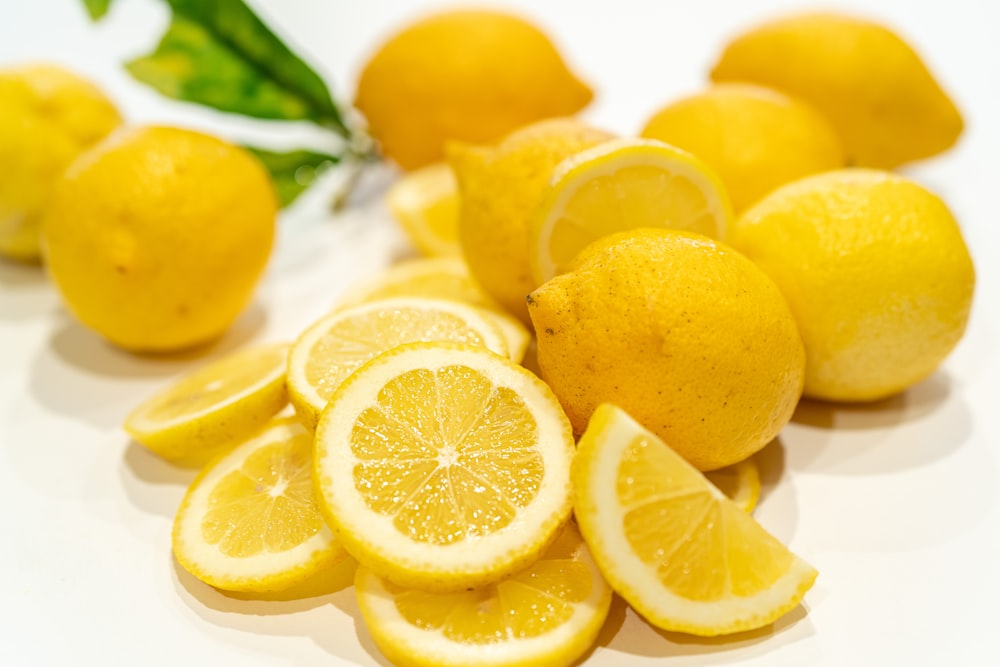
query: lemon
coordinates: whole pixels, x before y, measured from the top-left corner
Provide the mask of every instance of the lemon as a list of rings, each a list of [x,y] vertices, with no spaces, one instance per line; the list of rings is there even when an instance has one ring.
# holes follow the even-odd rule
[[[537,361],[543,376],[560,400],[577,432],[582,432],[596,407],[607,401],[621,406],[699,469],[712,470],[743,460],[766,445],[790,419],[801,393],[806,358],[793,315],[774,282],[750,261],[728,246],[703,236],[676,230],[646,228],[615,234],[594,242],[578,256],[574,270],[551,279],[530,295],[530,309],[538,339]]]
[[[409,25],[382,44],[363,67],[357,86],[356,107],[367,117],[372,134],[379,140],[383,153],[408,171],[440,160],[447,140],[486,143],[494,141],[519,127],[544,118],[572,115],[590,103],[593,92],[570,71],[548,36],[530,23],[512,14],[488,10],[453,10],[432,14]]]
[[[619,595],[650,622],[663,629],[705,636],[728,634],[766,626],[798,605],[816,578],[818,572],[784,546],[718,490],[665,443],[617,407],[605,403],[598,408],[579,444],[572,470],[576,517],[583,535],[603,575]]]
[[[480,345],[506,356],[509,352],[502,333],[491,319],[480,309],[457,302],[434,299],[402,298],[369,302],[334,312],[316,322],[297,339],[289,353],[287,379],[290,399],[301,419],[310,427],[314,427],[322,410],[342,382],[360,366],[382,352],[407,342],[445,340]]]
[[[461,249],[458,241],[457,228],[460,204],[456,180],[450,166],[443,163],[434,163],[404,175],[389,188],[386,197],[386,203],[390,211],[415,247],[425,256],[460,255]]]
[[[65,174],[57,186],[43,222],[43,236],[48,270],[68,309],[88,327],[119,346],[136,351],[165,351],[195,346],[219,337],[249,302],[270,255],[274,236],[277,203],[269,176],[260,163],[245,150],[203,133],[168,127],[140,127],[117,132],[82,155]]]
[[[125,420],[124,429],[137,441],[167,460],[184,465],[200,466],[225,447],[257,430],[286,405],[285,375],[289,346],[285,343],[240,350],[186,375],[154,395],[135,408]]]
[[[571,665],[592,646],[608,614],[612,595],[575,527],[570,522],[541,558],[528,568],[499,583],[478,589],[453,593],[431,593],[393,585],[360,567],[356,576],[356,589],[359,608],[368,630],[381,651],[395,665],[419,667],[457,667],[471,665],[494,667],[541,665],[556,667]]]
[[[770,21],[733,39],[724,50],[710,75],[715,82],[738,81],[768,86],[799,97],[827,116],[842,138],[851,165],[887,168],[938,154],[953,145],[963,131],[962,115],[912,47],[892,30],[871,21],[837,13],[815,12],[795,15]]]
[[[574,449],[571,427],[550,389],[529,371],[482,347],[443,342],[406,344],[384,353],[360,368],[339,387],[323,413],[316,434],[316,483],[321,509],[340,540],[361,565],[398,585],[438,591],[458,590],[494,583],[537,561],[569,517],[571,506],[569,468]]]
[[[353,287],[337,303],[338,309],[376,300],[399,297],[423,297],[454,300],[484,309],[484,315],[495,323],[506,339],[510,358],[515,361],[522,360],[531,341],[531,334],[521,322],[508,314],[494,301],[480,289],[471,277],[467,266],[461,257],[435,257],[406,260],[392,266],[369,281]]]
[[[47,64],[24,64],[0,69],[0,164],[4,165],[4,175],[0,182],[0,255],[26,261],[34,261],[40,259],[39,230],[41,217],[55,183],[77,155],[104,137],[123,121],[116,107],[94,84],[63,68]]]
[[[755,508],[759,499],[761,488],[759,471],[753,457],[732,465],[705,473],[706,478],[738,507],[745,512],[752,512]]]
[[[176,515],[173,528],[173,549],[179,565],[206,584],[225,590],[262,592],[283,590],[305,581],[346,556],[325,524],[318,508],[312,488],[312,434],[294,419],[274,421],[205,468],[190,486]]]
[[[562,272],[585,246],[599,238],[615,232],[641,227],[663,227],[688,230],[721,239],[733,216],[721,182],[705,164],[692,155],[663,143],[646,139],[618,139],[603,143],[566,158],[555,169],[529,227],[529,257],[536,285]]]
[[[747,211],[735,225],[732,243],[760,266],[781,288],[797,320],[806,349],[805,394],[815,398],[839,401],[872,401],[902,391],[932,374],[963,336],[969,316],[975,285],[975,270],[958,224],[944,202],[921,186],[902,177],[875,170],[853,169],[821,174],[784,186]]]
[[[511,313],[528,322],[525,297],[537,285],[532,275],[529,257],[529,223],[555,167],[566,157],[613,138],[608,134],[565,118],[541,122],[521,129],[507,137],[497,147],[450,146],[449,160],[458,178],[461,203],[458,231],[463,254],[475,280],[493,298]]]
[[[642,136],[658,139],[690,152],[702,159],[720,176],[732,201],[733,208],[739,213],[780,185],[811,174],[845,167],[846,155],[838,134],[826,117],[802,101],[778,91],[746,84],[717,84],[704,91],[676,101],[658,110],[642,129]]]

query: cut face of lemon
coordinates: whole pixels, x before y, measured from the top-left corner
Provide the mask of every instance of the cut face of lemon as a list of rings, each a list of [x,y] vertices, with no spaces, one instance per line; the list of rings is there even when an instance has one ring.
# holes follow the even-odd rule
[[[756,506],[759,499],[761,488],[760,476],[756,463],[750,458],[732,465],[712,471],[703,473],[707,479],[732,501],[737,507],[746,512],[752,512]]]
[[[578,525],[606,580],[635,609],[659,628],[706,636],[732,633],[763,627],[798,605],[818,573],[785,547],[705,479],[703,475],[619,408],[604,403],[596,410],[580,442],[572,473]]]
[[[180,465],[200,466],[238,439],[253,433],[286,405],[285,373],[289,347],[286,343],[241,350],[194,371],[153,396],[132,411],[122,425],[131,437],[162,457]]]
[[[611,601],[611,590],[600,574],[574,525],[570,522],[543,556],[530,567],[499,583],[474,590],[451,593],[430,593],[394,585],[363,569],[359,569],[355,581],[359,607],[368,629],[380,650],[395,664],[435,667],[542,665],[556,667],[573,664],[594,642],[607,616]]]
[[[316,503],[312,485],[312,434],[294,419],[280,419],[273,422],[204,469],[189,488],[176,515],[173,530],[173,547],[175,556],[182,567],[206,584],[226,590],[264,592],[282,590],[304,581],[322,569],[330,566],[346,555],[325,524]]]
[[[405,261],[391,267],[369,282],[354,288],[338,302],[337,309],[383,299],[401,297],[420,297],[453,300],[482,308],[504,334],[512,360],[521,361],[531,340],[531,334],[521,321],[508,314],[475,284],[463,259],[459,257],[433,257]]]
[[[414,245],[422,254],[430,256],[445,255],[461,255],[457,234],[457,229],[460,201],[455,177],[449,165],[442,163],[436,163],[405,174],[391,186],[386,196],[386,203],[390,211]]]
[[[557,166],[529,226],[529,257],[537,285],[567,270],[578,253],[591,242],[613,233],[643,227],[673,228],[695,232],[721,240],[732,219],[731,207],[721,181],[707,165],[691,154],[658,141],[646,139],[615,139],[573,155]]]
[[[316,486],[321,509],[345,547],[365,567],[399,585],[432,590],[456,590],[494,582],[538,559],[570,514],[569,464],[574,450],[571,428],[555,396],[543,382],[522,367],[481,347],[440,342],[399,346],[366,364],[343,383],[325,409],[316,432]]]
[[[503,335],[494,322],[473,306],[444,300],[417,298],[399,298],[375,301],[332,313],[317,322],[304,332],[294,344],[289,355],[287,380],[290,398],[297,412],[307,426],[314,427],[323,408],[341,383],[362,364],[379,354],[401,344],[418,341],[446,340],[482,346],[504,356],[509,352]]]

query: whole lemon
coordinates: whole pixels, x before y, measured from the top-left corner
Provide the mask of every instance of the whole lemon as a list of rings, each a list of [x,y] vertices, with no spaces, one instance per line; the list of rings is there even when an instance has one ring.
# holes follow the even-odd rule
[[[781,287],[799,324],[807,354],[805,394],[815,398],[840,401],[864,401],[882,398],[903,390],[930,375],[961,339],[969,317],[975,282],[974,267],[958,225],[943,201],[917,184],[896,175],[876,170],[846,169],[813,176],[780,188],[739,218],[729,241],[759,265]]]
[[[170,127],[127,128],[113,134],[76,160],[57,185],[43,221],[43,242],[48,270],[68,309],[84,324],[117,345],[136,351],[167,351],[193,346],[220,336],[247,304],[268,260],[274,237],[277,202],[273,187],[262,165],[246,151],[207,134]]]
[[[478,147],[456,144],[449,146],[449,161],[457,177],[461,202],[457,236],[473,277],[490,295],[510,312],[529,323],[525,298],[536,286],[529,261],[529,222],[556,165],[571,155],[612,138],[610,134],[569,119],[554,119],[529,125],[509,135],[497,147]]]
[[[39,221],[54,184],[76,156],[112,131],[122,120],[116,108],[95,85],[60,67],[47,64],[28,64],[0,69],[0,163],[4,170],[0,183],[0,254],[24,261],[37,261],[39,257]]]
[[[447,139],[487,144],[528,123],[550,117],[572,115],[590,103],[592,91],[571,72],[549,38],[531,23],[507,13],[485,10],[458,10],[439,13],[415,22],[387,40],[363,67],[357,88],[356,107],[367,117],[372,134],[380,141],[383,153],[408,171],[441,159]]]
[[[795,321],[777,286],[747,258],[720,242],[688,232],[648,228],[610,235],[593,243],[578,255],[574,269],[545,283],[529,296],[529,309],[538,338],[537,359],[542,374],[560,400],[577,432],[582,432],[596,407],[605,402],[617,404],[701,470],[712,470],[747,458],[774,438],[791,417],[802,390],[805,355]]]
[[[688,151],[704,160],[722,179],[736,212],[740,212],[780,185],[811,174],[844,167],[846,156],[837,132],[824,116],[801,100],[767,88],[745,84],[717,84],[704,91],[676,101],[657,111],[642,130],[642,136],[658,139]]]
[[[942,89],[918,54],[899,36],[886,27],[867,20],[839,14],[819,12],[796,15],[771,21],[736,38],[726,47],[710,75],[714,81],[738,81],[762,84],[800,97],[826,115],[842,137],[851,165],[888,168],[941,153],[955,143],[963,128],[963,120],[956,106]]]

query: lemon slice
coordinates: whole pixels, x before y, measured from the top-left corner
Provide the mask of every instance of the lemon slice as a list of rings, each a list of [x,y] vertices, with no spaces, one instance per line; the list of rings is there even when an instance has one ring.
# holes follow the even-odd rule
[[[122,426],[132,438],[164,458],[181,465],[200,466],[236,440],[256,431],[286,405],[285,373],[289,347],[286,343],[240,350],[188,374],[142,403],[129,414]]]
[[[305,331],[293,345],[289,355],[287,379],[290,398],[297,412],[307,426],[314,427],[322,410],[339,385],[357,368],[380,353],[404,343],[419,341],[447,340],[480,345],[505,356],[509,352],[503,335],[494,322],[485,316],[480,309],[452,301],[418,298],[398,298],[375,301],[332,313],[318,321]]]
[[[460,203],[456,179],[449,165],[442,163],[435,163],[404,175],[389,188],[386,197],[386,203],[390,211],[414,245],[422,254],[430,256],[445,255],[460,255],[461,251],[458,240],[457,231]]]
[[[342,384],[323,413],[316,434],[316,481],[319,505],[344,546],[364,566],[397,584],[432,590],[452,590],[489,584],[537,560],[567,519],[571,508],[569,468],[574,446],[570,424],[550,388],[524,368],[481,347],[439,342],[402,345],[367,363]]]
[[[722,240],[732,218],[731,207],[721,181],[707,165],[691,154],[658,141],[647,139],[615,139],[570,156],[557,166],[529,226],[529,256],[536,284],[541,284],[558,274],[566,271],[575,257],[586,245],[608,234],[643,227],[663,227],[691,231]]]
[[[363,569],[359,569],[355,580],[358,603],[363,619],[377,646],[393,664],[437,667],[542,665],[556,667],[573,664],[594,642],[607,616],[612,598],[611,589],[601,576],[575,526],[570,522],[540,560],[527,569],[499,583],[474,590],[451,593],[431,593],[396,586]]]
[[[437,298],[458,301],[482,308],[500,329],[506,339],[511,359],[518,361],[523,359],[531,340],[531,334],[521,321],[508,314],[476,285],[464,260],[459,257],[435,257],[408,260],[392,266],[370,281],[355,287],[337,303],[338,309],[382,299],[400,297],[418,297]]]
[[[728,497],[738,507],[742,510],[749,513],[755,508],[760,496],[761,486],[759,471],[752,458],[712,471],[703,473],[707,479]]]
[[[293,418],[276,420],[204,469],[190,486],[176,515],[173,528],[173,551],[182,568],[207,584],[225,590],[263,592],[282,590],[307,580],[322,569],[330,567],[346,555],[325,524],[316,503],[312,487],[312,434]]]
[[[663,629],[712,636],[754,629],[768,624],[798,605],[818,573],[790,551],[714,487],[706,478],[655,436],[614,405],[602,404],[595,412],[580,442],[572,471],[578,524],[605,578],[626,601],[653,624]]]

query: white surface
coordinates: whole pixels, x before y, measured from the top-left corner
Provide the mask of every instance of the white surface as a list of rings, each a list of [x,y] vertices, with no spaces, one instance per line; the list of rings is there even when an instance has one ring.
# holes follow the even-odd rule
[[[765,498],[757,514],[762,523],[819,569],[821,576],[803,605],[772,628],[725,641],[663,635],[618,606],[587,665],[707,665],[1000,665],[1000,649],[994,638],[1000,587],[1000,503],[998,499],[998,361],[996,159],[1000,152],[1000,49],[995,37],[1000,5],[986,0],[827,2],[823,5],[853,8],[889,22],[917,46],[964,110],[969,127],[959,147],[941,158],[908,168],[907,173],[943,195],[962,223],[980,275],[968,336],[935,376],[902,396],[871,407],[804,406],[767,454]],[[192,474],[166,466],[131,442],[117,426],[133,404],[196,361],[139,359],[109,347],[68,319],[40,271],[0,262],[0,665],[385,665],[358,621],[352,590],[297,602],[245,602],[220,595],[177,569],[170,558],[170,519]],[[634,132],[659,104],[698,87],[727,36],[785,8],[811,6],[790,0],[673,2],[622,0],[600,2],[509,2],[548,28],[573,64],[600,92],[588,115],[593,122],[623,133]],[[289,339],[320,315],[351,280],[370,275],[407,249],[378,203],[384,178],[372,177],[354,209],[333,220],[323,214],[323,191],[317,191],[284,217],[279,247],[255,307],[209,356],[216,356],[244,341]],[[116,64],[154,42],[166,15],[156,0],[121,0],[106,22],[96,27],[85,21],[77,0],[3,0],[0,4],[0,64],[42,58],[67,63],[103,84],[131,119],[200,126],[240,137],[271,137],[265,124],[240,122],[172,103],[133,83]],[[432,2],[261,0],[253,3],[330,73],[342,98],[376,37]]]

